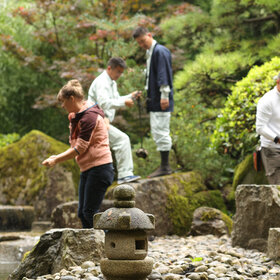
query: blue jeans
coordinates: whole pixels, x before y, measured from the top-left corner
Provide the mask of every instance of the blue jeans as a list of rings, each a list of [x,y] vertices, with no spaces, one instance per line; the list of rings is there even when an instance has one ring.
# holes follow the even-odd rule
[[[98,212],[106,191],[108,187],[112,184],[114,177],[114,172],[112,163],[97,166],[85,171],[80,173],[79,194],[79,199],[78,216],[82,223],[83,228],[93,228],[93,215]]]

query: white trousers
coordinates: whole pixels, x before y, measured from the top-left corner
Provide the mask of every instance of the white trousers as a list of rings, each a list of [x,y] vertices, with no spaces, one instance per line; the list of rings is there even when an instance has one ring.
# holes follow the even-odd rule
[[[131,148],[130,140],[128,136],[124,133],[112,125],[110,123],[109,130],[109,143],[111,148],[114,152],[117,163],[118,179],[119,177],[119,179],[124,177],[133,175],[133,162]]]
[[[150,112],[150,120],[151,132],[153,139],[155,142],[157,147],[157,151],[170,151],[172,146],[172,140],[170,136],[170,123],[171,113],[169,112]]]

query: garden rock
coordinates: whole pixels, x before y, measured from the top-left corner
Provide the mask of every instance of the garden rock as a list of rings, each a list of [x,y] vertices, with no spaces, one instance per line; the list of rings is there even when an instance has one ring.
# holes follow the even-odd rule
[[[238,185],[235,196],[236,198],[236,212],[234,217],[234,221],[232,237],[232,242],[233,246],[239,246],[245,248],[256,249],[261,251],[265,251],[266,244],[270,228],[280,227],[280,200],[278,187],[274,185]]]
[[[267,248],[267,255],[272,259],[278,261],[280,260],[280,228],[270,228],[269,233]]]
[[[216,190],[212,191],[208,191],[200,175],[194,172],[187,172],[183,173],[178,173],[167,176],[149,179],[144,179],[140,180],[136,183],[128,183],[136,189],[136,207],[147,213],[154,215],[156,219],[156,229],[149,234],[160,236],[168,234],[187,234],[191,228],[192,216],[195,209],[201,206],[207,206],[219,209],[225,211],[226,208],[220,191]],[[62,204],[57,206],[52,213],[52,227],[61,228],[69,227],[74,228],[81,228],[80,222],[77,216],[78,206],[78,201],[71,202]],[[103,212],[109,208],[113,207],[113,194],[114,186],[110,187],[100,208],[100,212]]]
[[[34,219],[34,208],[30,206],[8,206],[0,205],[0,227],[1,231],[13,231],[30,230]]]
[[[70,267],[82,265],[85,261],[99,262],[101,257],[104,257],[104,232],[102,231],[91,229],[53,229],[42,235],[37,245],[27,254],[25,256],[18,268],[10,275],[9,280],[20,280],[24,277],[36,278],[37,276],[56,273],[63,269],[69,269]]]
[[[214,208],[206,207],[199,207],[194,211],[192,224],[191,227],[190,234],[194,236],[199,235],[205,235],[210,234],[215,235],[219,237],[225,235],[225,234],[230,235],[232,228],[232,222],[231,218],[219,210]]]
[[[66,150],[69,146],[50,137],[38,131],[34,130],[20,139],[19,141],[6,146],[0,149],[0,204],[7,205],[29,205],[35,207],[35,220],[50,220],[52,210],[58,205],[64,202],[75,200],[78,195],[75,188],[78,184],[79,176],[79,169],[74,160],[70,160],[62,164],[57,165],[52,168],[48,168],[42,165],[43,160],[53,154],[57,154]]]
[[[177,173],[165,176],[149,179],[140,180],[136,183],[128,183],[136,189],[136,198],[135,196],[136,207],[147,213],[149,213],[155,216],[156,225],[155,230],[150,233],[152,235],[160,236],[164,235],[175,234],[183,235],[188,233],[190,229],[192,220],[192,216],[195,209],[201,206],[207,206],[216,208],[224,211],[226,208],[220,191],[208,191],[200,175],[195,172],[186,172],[184,173]],[[108,192],[106,196],[107,199],[113,199],[113,187]]]

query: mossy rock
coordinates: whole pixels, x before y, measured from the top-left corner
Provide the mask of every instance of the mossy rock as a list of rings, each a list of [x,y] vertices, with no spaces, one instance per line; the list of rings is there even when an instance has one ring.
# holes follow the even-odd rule
[[[168,201],[166,207],[168,213],[174,228],[174,233],[179,235],[183,235],[187,234],[190,230],[192,221],[193,213],[196,209],[200,207],[205,206],[216,208],[226,213],[227,210],[221,193],[219,190],[208,190],[205,186],[201,189],[201,184],[195,185],[190,183],[186,183],[184,189],[184,194],[180,193],[178,186],[174,185],[171,191],[168,195]],[[200,183],[200,180],[196,181]]]
[[[220,237],[221,236],[225,234],[230,235],[232,231],[233,225],[232,219],[227,215],[221,211],[215,208],[209,207],[207,207],[203,206],[205,207],[200,207],[195,210],[193,215],[193,219],[190,234],[193,235],[201,235],[212,234]]]
[[[59,164],[52,168],[48,168],[42,165],[42,161],[51,155],[60,153],[69,148],[69,146],[52,138],[37,130],[33,130],[18,141],[0,149],[0,204],[7,205],[32,205],[35,209],[35,214],[37,219],[49,219],[51,215],[51,211],[59,204],[65,202],[76,199],[77,195],[77,189],[79,178],[79,169],[74,160],[69,160],[63,163]]]
[[[267,177],[266,179],[265,173],[263,168],[260,172],[258,172],[254,169],[253,158],[253,154],[248,154],[245,158],[236,168],[234,173],[234,177],[232,186],[234,192],[239,184],[252,184],[263,185],[268,184]]]

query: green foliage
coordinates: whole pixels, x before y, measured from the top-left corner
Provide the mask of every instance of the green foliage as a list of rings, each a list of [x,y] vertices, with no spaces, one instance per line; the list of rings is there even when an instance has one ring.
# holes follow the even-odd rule
[[[213,3],[211,11],[213,18],[219,26],[223,26],[223,27],[231,32],[232,36],[235,40],[239,39],[252,38],[256,39],[261,36],[266,35],[269,33],[277,33],[278,25],[278,21],[277,14],[272,14],[279,9],[279,2],[275,5],[273,5],[274,0],[273,1],[245,0],[213,0]]]
[[[276,57],[270,61],[261,66],[256,66],[251,69],[247,76],[237,83],[232,89],[232,93],[228,98],[216,122],[216,128],[212,138],[213,145],[222,153],[227,153],[234,158],[242,158],[247,154],[252,152],[258,141],[257,135],[255,131],[255,122],[256,106],[260,97],[273,88],[275,84],[273,77],[275,75],[279,72],[280,66],[280,58]]]
[[[175,77],[174,85],[177,90],[184,89],[184,92],[200,94],[204,101],[208,103],[209,105],[213,103],[215,97],[226,96],[230,93],[230,88],[236,81],[242,77],[241,75],[249,70],[252,64],[250,57],[245,57],[242,53],[236,52],[218,55],[207,53],[199,54],[194,62],[186,64],[183,71],[179,72]]]
[[[187,64],[182,72],[179,72],[175,77],[174,84],[177,90],[175,96],[175,119],[173,116],[171,124],[174,146],[179,163],[185,170],[199,170],[205,179],[207,185],[216,188],[225,184],[229,181],[233,173],[235,162],[227,156],[219,155],[216,150],[210,146],[210,139],[212,134],[215,129],[215,120],[221,109],[224,103],[225,97],[230,93],[230,89],[233,84],[240,76],[242,69],[245,73],[251,63],[250,58],[243,57],[242,54],[236,52],[225,55],[199,55],[195,62]]]
[[[196,9],[197,11],[169,18],[163,21],[160,25],[163,34],[162,38],[167,47],[170,49],[174,56],[173,62],[175,69],[182,68],[182,63],[188,59],[194,59],[195,55],[200,52],[204,44],[212,40],[214,34],[214,30],[212,22],[209,14]]]
[[[13,134],[9,134],[3,135],[5,134],[0,134],[0,148],[12,143],[16,141],[20,138],[19,134],[15,133],[11,133]]]
[[[196,257],[194,258],[190,258],[192,262],[199,262],[203,260],[203,258],[201,257]]]
[[[108,59],[112,56],[120,56],[126,59],[134,56],[138,49],[135,42],[131,39],[131,31],[140,21],[144,24],[149,22],[148,18],[139,15],[127,17],[128,7],[125,1],[115,1],[109,4],[107,0],[88,2],[90,1],[47,1],[39,0],[28,4],[16,3],[12,8],[8,7],[5,13],[0,14],[0,35],[0,45],[5,51],[0,54],[1,85],[0,90],[0,115],[3,121],[0,126],[0,131],[7,133],[16,132],[23,134],[34,128],[39,129],[62,140],[67,141],[67,118],[57,109],[56,94],[66,80],[74,78],[79,79],[86,92],[95,77],[106,64]],[[129,89],[139,87],[141,79],[135,84],[139,71],[134,70],[134,79],[130,84],[131,73],[128,73],[124,88]],[[135,66],[135,62],[131,58],[128,64]]]

